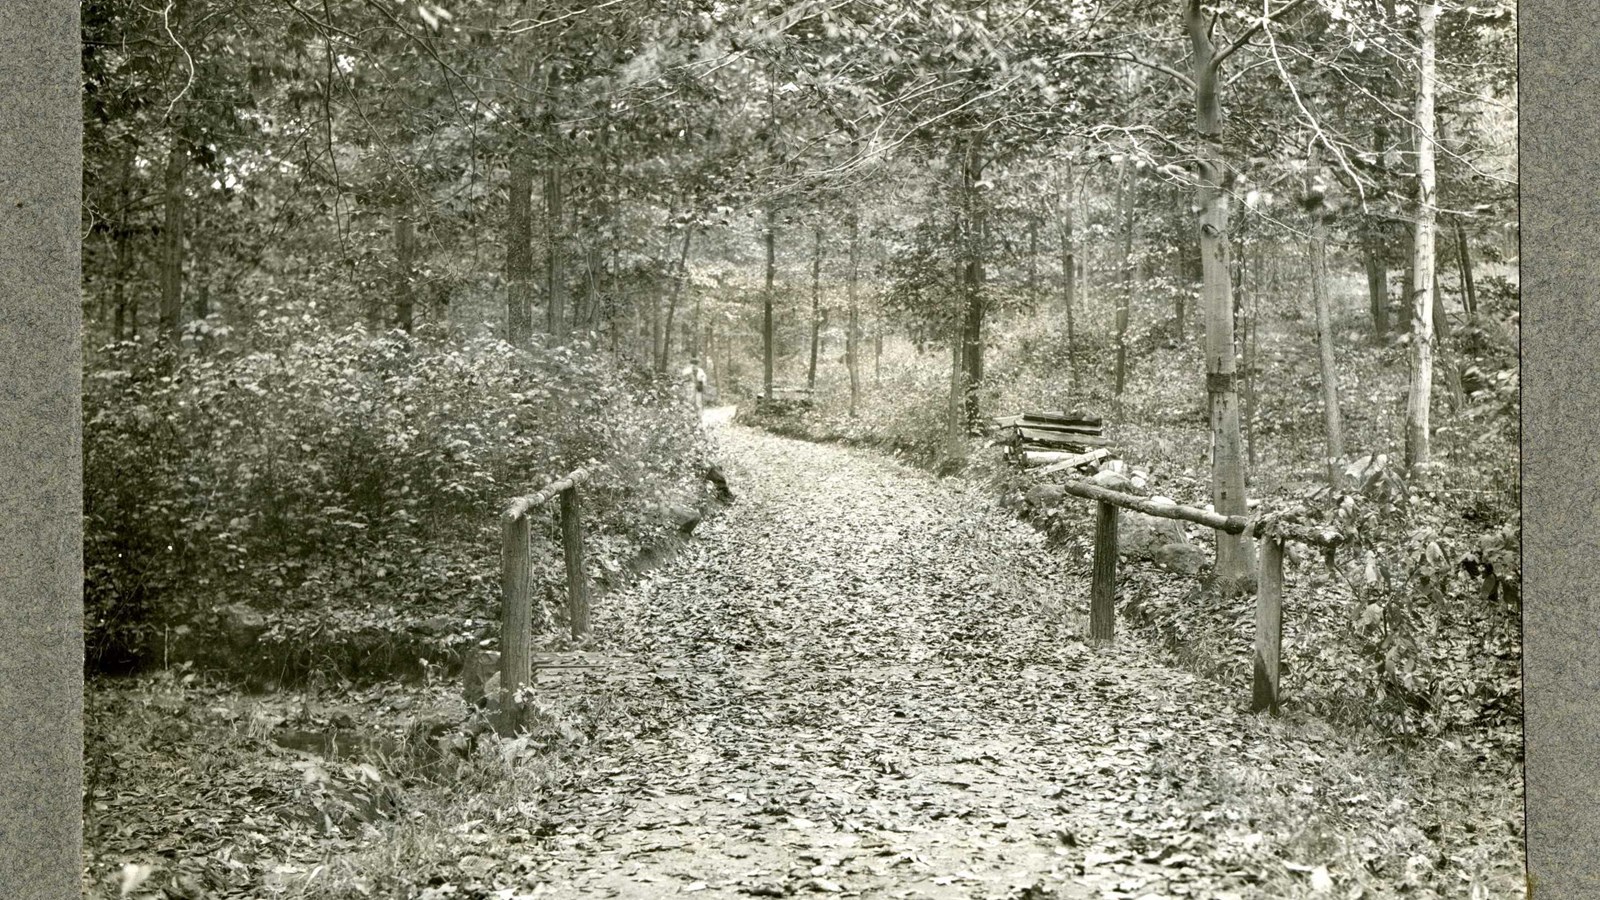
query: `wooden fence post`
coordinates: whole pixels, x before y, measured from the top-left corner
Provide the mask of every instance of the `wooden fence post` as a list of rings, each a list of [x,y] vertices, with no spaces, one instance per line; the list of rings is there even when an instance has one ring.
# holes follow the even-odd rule
[[[1118,528],[1119,510],[1115,505],[1101,500],[1098,505],[1093,562],[1090,620],[1090,637],[1093,642],[1109,642],[1114,640],[1115,623],[1116,574],[1118,550]]]
[[[1269,533],[1262,539],[1259,556],[1259,564],[1252,708],[1253,712],[1269,711],[1273,716],[1278,714],[1282,628],[1281,610],[1283,587],[1283,538]]]
[[[524,719],[522,709],[515,701],[516,692],[529,682],[531,674],[531,608],[529,554],[529,522],[525,512],[511,511],[503,517],[503,603],[501,629],[501,664],[500,701],[502,730],[510,733],[521,727]]]
[[[560,493],[560,509],[568,592],[568,605],[572,636],[576,640],[589,633],[590,628],[589,617],[590,613],[587,578],[584,566],[584,535],[577,487],[575,483]]]

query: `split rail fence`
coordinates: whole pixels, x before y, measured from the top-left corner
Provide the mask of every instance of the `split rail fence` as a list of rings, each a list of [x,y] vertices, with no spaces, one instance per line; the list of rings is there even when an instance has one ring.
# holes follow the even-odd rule
[[[1281,666],[1284,544],[1287,540],[1323,547],[1334,547],[1343,542],[1345,536],[1335,529],[1311,527],[1281,521],[1284,513],[1254,517],[1230,516],[1199,508],[1151,500],[1082,481],[1068,481],[1059,485],[1068,494],[1098,503],[1093,562],[1090,613],[1090,638],[1094,641],[1114,640],[1119,508],[1126,508],[1156,517],[1191,522],[1231,534],[1249,534],[1259,540],[1252,699],[1252,711],[1278,714]]]
[[[514,701],[518,692],[532,680],[532,594],[530,580],[530,512],[558,496],[568,595],[568,613],[574,640],[590,633],[588,580],[584,567],[584,533],[578,487],[590,479],[590,472],[580,468],[535,493],[512,500],[502,515],[502,593],[500,699],[503,727],[513,731],[524,724],[524,708]]]

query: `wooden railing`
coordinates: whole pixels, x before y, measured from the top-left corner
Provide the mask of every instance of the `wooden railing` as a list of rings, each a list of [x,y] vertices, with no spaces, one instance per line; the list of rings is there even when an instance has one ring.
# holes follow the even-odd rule
[[[530,581],[530,511],[558,497],[568,593],[568,613],[574,640],[589,633],[589,605],[588,582],[584,567],[584,536],[578,487],[589,480],[591,474],[580,468],[533,494],[512,500],[502,515],[503,605],[501,627],[501,664],[500,705],[503,727],[510,732],[523,725],[524,707],[515,701],[518,692],[532,681],[532,597]]]
[[[1284,541],[1291,541],[1332,548],[1343,542],[1345,536],[1335,529],[1310,527],[1281,521],[1285,513],[1251,517],[1231,516],[1180,504],[1157,502],[1083,481],[1069,481],[1059,485],[1065,493],[1098,503],[1093,562],[1089,628],[1091,641],[1114,640],[1119,507],[1134,510],[1156,517],[1191,522],[1231,534],[1248,534],[1259,539],[1255,649],[1252,691],[1252,711],[1278,713],[1281,666]]]

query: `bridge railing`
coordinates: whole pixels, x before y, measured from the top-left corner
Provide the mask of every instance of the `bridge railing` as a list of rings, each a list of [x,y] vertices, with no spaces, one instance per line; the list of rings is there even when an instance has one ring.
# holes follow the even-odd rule
[[[530,580],[530,512],[553,499],[558,499],[568,594],[568,613],[574,640],[590,633],[588,580],[584,567],[584,536],[579,487],[591,478],[589,471],[580,468],[542,488],[539,492],[512,500],[502,514],[502,589],[500,706],[503,726],[510,732],[524,725],[525,707],[516,701],[518,693],[532,681],[532,594]]]
[[[1098,503],[1095,537],[1090,610],[1090,640],[1114,641],[1119,509],[1130,509],[1156,517],[1190,522],[1231,534],[1246,534],[1259,539],[1252,697],[1252,711],[1277,713],[1281,670],[1284,542],[1291,541],[1331,548],[1345,541],[1339,530],[1299,525],[1283,521],[1287,511],[1249,517],[1223,515],[1209,510],[1148,499],[1084,481],[1068,481],[1059,485],[1065,493]]]

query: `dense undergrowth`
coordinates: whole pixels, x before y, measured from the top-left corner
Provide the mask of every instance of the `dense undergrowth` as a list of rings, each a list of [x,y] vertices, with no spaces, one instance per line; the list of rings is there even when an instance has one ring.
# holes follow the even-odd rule
[[[517,350],[500,341],[338,331],[319,324],[313,315],[275,315],[256,323],[245,340],[197,329],[181,354],[115,344],[96,354],[84,382],[85,594],[88,667],[96,671],[130,671],[191,656],[238,671],[273,667],[273,677],[365,675],[380,678],[488,633],[499,590],[498,512],[506,502],[582,465],[595,474],[584,494],[589,553],[600,578],[618,572],[637,551],[673,532],[663,505],[697,500],[707,448],[693,416],[669,384],[636,373],[582,341]],[[559,585],[559,537],[552,511],[544,510],[535,533],[535,584]],[[551,617],[565,604],[547,603]]]
[[[1407,335],[1375,341],[1361,311],[1345,310],[1334,322],[1346,450],[1341,488],[1328,490],[1314,324],[1308,312],[1287,307],[1255,336],[1254,396],[1247,398],[1250,495],[1268,509],[1300,508],[1299,519],[1336,525],[1352,539],[1330,560],[1305,548],[1290,551],[1285,621],[1286,695],[1291,705],[1340,723],[1369,727],[1390,740],[1460,732],[1490,741],[1507,753],[1520,753],[1520,553],[1518,384],[1515,288],[1494,278],[1481,291],[1479,316],[1456,327],[1437,354],[1432,468],[1420,477],[1400,466],[1407,376]],[[1068,353],[1063,317],[1045,314],[996,326],[980,396],[986,414],[1013,414],[1028,409],[1076,409],[1105,416],[1116,455],[1147,476],[1150,492],[1202,507],[1209,502],[1209,439],[1198,336],[1179,338],[1169,318],[1130,330],[1128,384],[1121,398],[1111,392],[1114,353],[1111,335],[1079,329],[1075,356]],[[785,435],[879,448],[926,467],[943,465],[948,356],[891,344],[881,377],[864,391],[855,417],[848,416],[848,383],[840,372],[818,379],[816,405],[808,410],[740,412],[743,420]],[[1189,665],[1233,681],[1248,682],[1254,611],[1248,598],[1218,596],[1209,583],[1135,565],[1123,569],[1119,598],[1123,618],[1161,640]],[[1075,501],[1040,509],[1026,499],[1037,477],[1014,467],[981,435],[970,443],[965,473],[988,484],[999,501],[1027,517],[1072,553],[1087,555],[1092,547],[1092,507]],[[1189,540],[1208,547],[1211,537],[1192,527]]]

